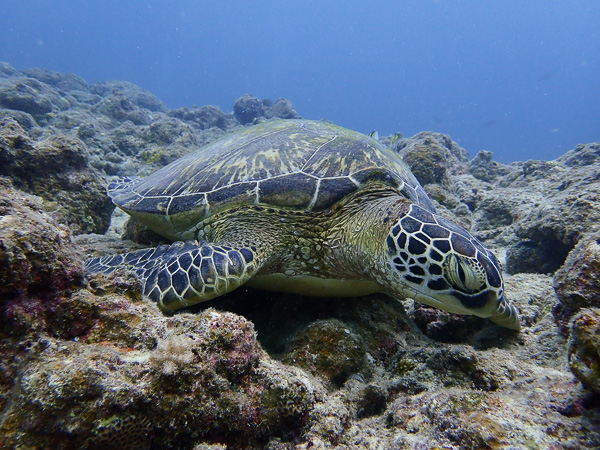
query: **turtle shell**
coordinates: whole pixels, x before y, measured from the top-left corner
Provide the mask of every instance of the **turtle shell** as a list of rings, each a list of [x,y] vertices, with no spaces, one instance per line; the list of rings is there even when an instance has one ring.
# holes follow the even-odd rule
[[[327,209],[347,195],[376,180],[388,185],[413,202],[434,212],[433,205],[408,167],[397,154],[370,137],[324,121],[292,120],[276,120],[241,129],[179,159],[143,179],[127,179],[112,184],[108,190],[113,202],[126,212],[151,226],[157,231],[173,239],[188,238],[199,223],[212,214],[238,205],[261,205],[294,210],[319,211]]]

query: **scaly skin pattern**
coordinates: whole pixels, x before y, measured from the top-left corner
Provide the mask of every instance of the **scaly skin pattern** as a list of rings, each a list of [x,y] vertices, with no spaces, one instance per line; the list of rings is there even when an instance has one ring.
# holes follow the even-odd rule
[[[217,297],[229,292],[245,283],[255,274],[258,262],[250,248],[235,249],[226,245],[218,245],[206,242],[187,241],[116,255],[110,255],[88,261],[86,268],[89,272],[110,274],[118,267],[126,267],[134,271],[143,282],[143,294],[156,302],[163,310],[173,310]]]
[[[88,262],[87,269],[92,272],[110,273],[122,265],[133,269],[144,282],[144,294],[156,301],[164,309],[171,310],[214,298],[232,290],[250,281],[261,287],[275,282],[283,290],[312,295],[316,292],[330,293],[348,284],[359,295],[380,291],[401,299],[408,297],[450,312],[488,317],[500,325],[518,330],[520,326],[517,312],[504,296],[500,266],[494,255],[467,231],[455,224],[413,203],[389,188],[377,183],[350,195],[327,210],[318,212],[293,211],[260,206],[242,206],[223,211],[208,218],[198,225],[197,241],[179,242],[169,246],[94,259]]]

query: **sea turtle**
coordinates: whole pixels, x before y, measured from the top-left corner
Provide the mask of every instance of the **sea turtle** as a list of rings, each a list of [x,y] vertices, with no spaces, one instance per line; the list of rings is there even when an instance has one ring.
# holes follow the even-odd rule
[[[317,296],[357,296],[380,292],[402,299],[408,297],[449,312],[487,317],[506,328],[520,329],[518,313],[505,297],[500,265],[496,257],[465,229],[436,214],[434,205],[407,166],[398,155],[372,138],[325,121],[293,120],[275,120],[240,129],[176,161],[145,178],[122,178],[108,186],[108,194],[117,206],[156,232],[176,242],[170,245],[91,259],[86,266],[90,272],[110,273],[122,265],[132,269],[143,282],[143,293],[165,310],[173,310],[220,296],[245,284],[258,288]]]

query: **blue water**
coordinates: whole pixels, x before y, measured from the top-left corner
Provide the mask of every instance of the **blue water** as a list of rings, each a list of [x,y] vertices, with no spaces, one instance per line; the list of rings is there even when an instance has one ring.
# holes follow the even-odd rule
[[[493,150],[496,160],[553,159],[578,144],[600,140],[600,1],[535,0],[403,1],[312,1],[304,0],[258,1],[96,1],[0,0],[0,59],[22,69],[37,67],[78,74],[91,83],[104,80],[128,80],[153,92],[170,107],[215,104],[230,112],[235,99],[247,92],[263,98],[285,97],[292,100],[299,114],[307,118],[324,118],[365,133],[378,128],[380,135],[398,131],[408,136],[425,129],[447,133],[473,155],[480,149]]]

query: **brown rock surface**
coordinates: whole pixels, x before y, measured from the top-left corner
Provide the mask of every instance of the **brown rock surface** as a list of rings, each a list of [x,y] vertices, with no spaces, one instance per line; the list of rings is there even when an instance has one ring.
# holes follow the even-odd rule
[[[600,307],[600,232],[597,231],[586,235],[570,253],[564,265],[554,275],[554,286],[560,302],[554,309],[553,313],[561,329],[566,332],[571,318],[575,314],[582,308]]]
[[[569,364],[571,369],[578,379],[587,387],[600,394],[600,309],[596,308],[584,308],[573,319],[571,327],[571,333],[569,341]]]
[[[84,143],[78,139],[66,136],[54,136],[38,141],[32,140],[16,121],[11,118],[0,118],[0,175],[9,177],[17,188],[40,197],[45,201],[45,207],[58,221],[69,225],[74,234],[95,232],[104,233],[109,225],[111,212],[115,208],[105,194],[105,183],[98,173],[87,165],[87,150]]]

